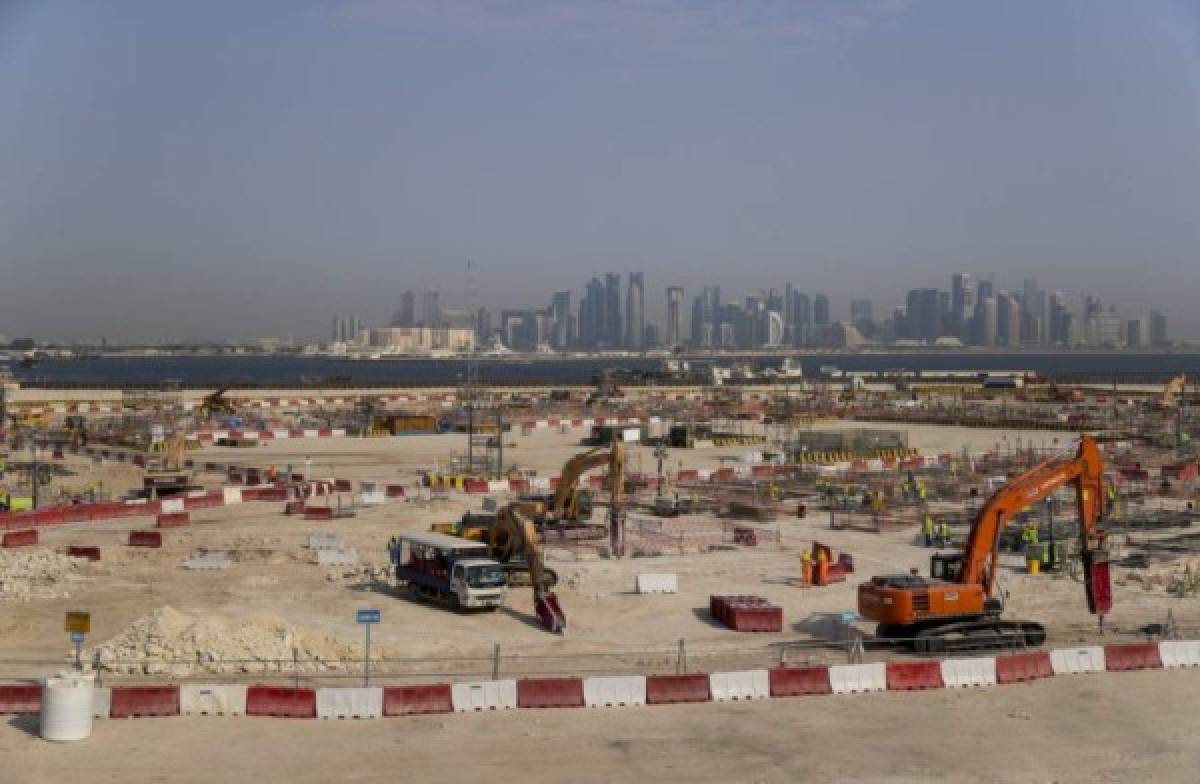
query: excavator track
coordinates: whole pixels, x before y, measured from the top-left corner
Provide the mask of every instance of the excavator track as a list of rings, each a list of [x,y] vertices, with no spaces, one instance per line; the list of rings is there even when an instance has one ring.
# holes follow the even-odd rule
[[[1012,621],[993,618],[985,618],[920,628],[882,625],[877,630],[877,636],[897,641],[905,644],[916,653],[929,654],[978,650],[1038,647],[1045,643],[1046,635],[1045,627],[1039,623],[1030,621]]]

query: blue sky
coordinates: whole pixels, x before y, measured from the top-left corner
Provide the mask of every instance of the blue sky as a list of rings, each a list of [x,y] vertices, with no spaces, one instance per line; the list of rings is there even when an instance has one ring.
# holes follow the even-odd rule
[[[664,286],[720,283],[731,296],[787,282],[832,295],[837,313],[855,296],[873,297],[880,312],[902,301],[907,287],[947,284],[954,270],[989,275],[1004,289],[1034,274],[1048,287],[1115,300],[1130,316],[1161,304],[1182,334],[1200,335],[1200,312],[1192,304],[1200,279],[1200,5],[1183,1],[729,0],[301,0],[223,2],[0,0],[0,333],[45,337],[244,337],[266,334],[323,335],[335,310],[383,321],[404,288],[439,287],[449,305],[465,299],[467,258],[482,304],[541,306],[555,287],[577,291],[594,272],[645,270],[650,313],[661,312]]]

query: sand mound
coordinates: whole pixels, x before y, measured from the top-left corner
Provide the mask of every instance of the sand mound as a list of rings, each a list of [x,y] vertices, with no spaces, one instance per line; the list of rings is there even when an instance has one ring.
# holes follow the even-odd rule
[[[300,628],[273,617],[234,622],[181,612],[169,606],[164,606],[134,621],[121,634],[97,647],[88,655],[91,661],[98,655],[100,669],[123,674],[165,674],[184,676],[200,673],[293,673],[293,655],[298,659],[300,672],[307,673],[332,671],[342,668],[337,660],[361,656],[361,652],[332,638]]]

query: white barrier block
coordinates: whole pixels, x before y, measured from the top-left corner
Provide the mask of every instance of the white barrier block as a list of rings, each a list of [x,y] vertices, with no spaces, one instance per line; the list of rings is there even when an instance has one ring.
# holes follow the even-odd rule
[[[583,683],[585,704],[589,707],[641,706],[646,704],[646,676],[604,676],[600,677],[584,678]]]
[[[941,668],[942,678],[946,688],[960,688],[994,686],[997,684],[996,667],[995,657],[975,657],[971,658],[941,660]]]
[[[714,701],[762,699],[770,696],[769,676],[766,668],[757,670],[711,673],[709,677],[711,694]]]
[[[111,708],[111,689],[107,687],[97,687],[94,691],[92,708],[93,718],[102,719],[110,718]]]
[[[182,715],[237,716],[245,716],[247,686],[242,684],[205,684],[181,683],[179,687],[180,699],[180,711]]]
[[[317,688],[316,693],[316,712],[318,718],[327,719],[331,718],[342,719],[348,718],[369,719],[381,718],[383,714],[383,689],[379,687],[370,687],[366,688]]]
[[[358,563],[358,556],[356,548],[348,548],[340,550],[326,549],[316,550],[316,563],[323,566],[340,565],[354,565]]]
[[[214,441],[217,441],[229,438],[229,431],[223,430],[218,430],[213,432]]]
[[[189,570],[220,570],[229,568],[231,563],[227,555],[224,551],[212,551],[200,555],[196,555],[184,562],[183,567]]]
[[[517,705],[517,694],[516,681],[512,679],[505,680],[459,683],[452,684],[452,704],[455,712],[463,712],[516,709]]]
[[[1195,667],[1200,667],[1200,641],[1161,641],[1159,644],[1161,660],[1164,668]]]
[[[488,493],[499,494],[509,492],[509,484],[507,480],[488,480]]]
[[[676,573],[646,573],[637,575],[636,587],[639,594],[658,593],[678,593]]]
[[[331,435],[334,437],[345,437],[347,431],[342,428],[335,428],[331,430]]]
[[[529,480],[529,485],[531,490],[536,491],[546,492],[551,489],[550,480],[548,477],[534,477]]]
[[[832,692],[836,694],[876,692],[886,691],[887,684],[886,677],[886,662],[876,662],[867,664],[847,665],[834,665],[829,667],[829,673]]]
[[[224,504],[226,505],[243,503],[242,502],[241,488],[235,487],[227,487],[223,489]]]
[[[282,439],[286,439],[290,437],[290,431],[286,429],[276,429],[272,431],[272,437],[277,440]]]
[[[1087,647],[1051,650],[1051,657],[1052,669],[1056,675],[1101,672],[1106,670],[1104,651],[1101,646],[1085,646]]]
[[[358,504],[365,506],[384,505],[387,501],[386,493],[380,489],[375,491],[360,493],[358,497]]]
[[[309,535],[307,546],[309,549],[320,550],[338,550],[343,549],[345,545],[343,535],[332,533],[314,533]]]
[[[304,429],[303,432],[303,438],[317,438],[319,435],[318,430],[314,429]]]
[[[160,508],[162,514],[181,513],[185,511],[184,501],[178,498],[162,499]]]

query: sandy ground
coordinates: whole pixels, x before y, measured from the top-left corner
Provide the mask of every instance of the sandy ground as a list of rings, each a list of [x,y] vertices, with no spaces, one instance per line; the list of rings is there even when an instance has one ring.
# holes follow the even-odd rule
[[[0,782],[29,784],[83,780],[98,782],[385,781],[459,782],[477,780],[540,782],[794,782],[798,781],[913,782],[1194,782],[1200,762],[1200,744],[1195,741],[1193,708],[1200,696],[1200,674],[1192,669],[1063,677],[1031,684],[961,692],[887,693],[855,696],[782,699],[753,703],[664,706],[605,710],[523,711],[513,714],[431,716],[361,722],[199,717],[96,722],[91,739],[71,744],[49,744],[35,737],[37,717],[15,717],[0,725]]]

